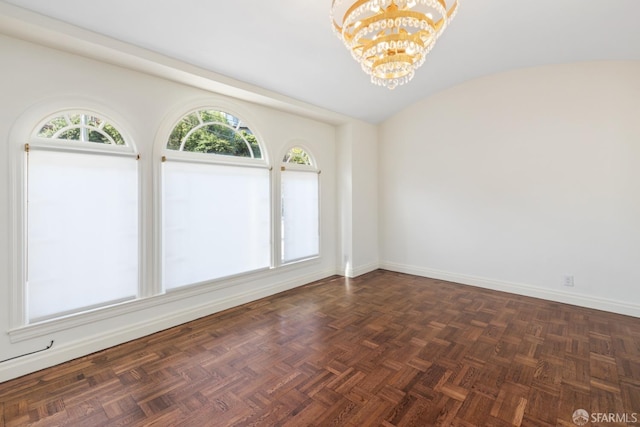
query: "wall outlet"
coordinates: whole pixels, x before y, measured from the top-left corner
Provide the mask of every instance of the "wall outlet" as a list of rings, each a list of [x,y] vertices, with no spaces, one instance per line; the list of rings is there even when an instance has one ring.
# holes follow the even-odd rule
[[[566,275],[564,276],[563,277],[563,285],[567,287],[574,287],[574,276],[570,275]]]

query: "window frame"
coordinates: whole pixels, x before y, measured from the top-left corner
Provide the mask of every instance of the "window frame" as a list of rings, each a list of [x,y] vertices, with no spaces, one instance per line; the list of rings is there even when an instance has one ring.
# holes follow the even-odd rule
[[[29,172],[28,155],[32,150],[91,154],[95,155],[122,156],[140,158],[134,139],[129,132],[125,120],[121,118],[113,119],[117,114],[109,113],[109,108],[97,105],[82,107],[69,108],[65,105],[57,106],[53,103],[42,103],[25,112],[15,123],[10,133],[11,142],[10,147],[10,179],[11,191],[10,198],[14,203],[15,208],[10,211],[12,227],[10,238],[12,247],[10,279],[12,284],[9,297],[12,303],[9,316],[10,332],[29,330],[106,308],[123,304],[119,301],[113,301],[72,312],[66,312],[30,322],[28,314],[27,279],[28,255],[28,178]],[[125,141],[124,145],[105,144],[87,141],[67,140],[38,136],[39,132],[45,124],[61,115],[83,114],[98,117],[116,129]],[[143,200],[142,195],[142,183],[143,169],[138,162],[136,175],[137,179],[137,246],[136,251],[137,277],[136,296],[126,301],[134,301],[139,299],[141,295],[143,275],[143,243],[144,231],[142,221]],[[86,105],[86,102],[73,102],[77,105]]]
[[[304,141],[293,141],[288,144],[280,157],[280,161],[277,185],[277,199],[276,208],[278,213],[277,222],[277,237],[276,242],[277,250],[276,257],[278,266],[283,267],[294,265],[311,261],[318,260],[322,257],[322,249],[323,245],[322,232],[322,182],[321,177],[322,171],[319,167],[315,157],[312,151],[308,149]],[[283,221],[282,174],[287,170],[302,172],[313,173],[317,174],[318,180],[317,188],[318,204],[318,254],[288,260],[284,261],[283,234],[284,230],[283,225]],[[305,152],[311,164],[304,164],[285,162],[284,159],[292,150],[298,148]]]
[[[274,246],[275,229],[274,224],[276,216],[274,210],[274,179],[273,168],[269,161],[268,147],[259,131],[255,127],[251,118],[252,114],[231,103],[223,102],[206,102],[193,103],[189,108],[177,109],[170,120],[166,120],[158,133],[155,148],[159,152],[160,162],[155,162],[154,181],[154,192],[159,195],[154,204],[154,214],[156,243],[154,247],[154,257],[157,267],[155,273],[156,290],[158,294],[186,293],[194,289],[207,289],[212,290],[211,285],[219,283],[234,282],[240,278],[271,270],[276,266],[276,250]],[[164,163],[174,161],[185,163],[199,163],[235,167],[246,167],[264,169],[268,171],[269,205],[269,263],[267,267],[251,270],[168,289],[165,288],[164,269],[164,213]],[[213,153],[208,153],[174,150],[167,147],[170,136],[177,125],[187,116],[202,111],[216,111],[231,115],[245,124],[256,138],[260,148],[261,158],[247,157]]]
[[[178,118],[170,121],[167,125],[168,133],[166,130],[160,133],[159,141],[162,161],[175,160],[188,162],[209,163],[250,166],[257,167],[270,168],[266,144],[262,143],[263,139],[258,131],[254,131],[255,128],[249,120],[245,120],[245,115],[237,113],[234,108],[230,108],[216,104],[205,104],[188,110],[189,111],[181,113]],[[261,158],[237,156],[213,153],[206,153],[178,150],[174,150],[167,148],[168,139],[175,128],[184,118],[201,111],[216,111],[231,115],[245,124],[256,138],[260,147],[261,154]],[[202,124],[196,127],[205,127]],[[166,134],[164,138],[162,134]]]
[[[105,114],[88,109],[84,110],[75,108],[58,111],[56,113],[50,114],[39,122],[33,129],[29,138],[28,149],[35,148],[40,148],[50,150],[70,151],[96,153],[103,153],[113,155],[129,155],[138,156],[137,150],[132,139],[123,129],[120,125]],[[116,129],[121,135],[125,143],[124,145],[104,144],[87,141],[81,141],[44,137],[37,135],[43,126],[54,119],[63,115],[68,116],[77,114],[98,117]]]

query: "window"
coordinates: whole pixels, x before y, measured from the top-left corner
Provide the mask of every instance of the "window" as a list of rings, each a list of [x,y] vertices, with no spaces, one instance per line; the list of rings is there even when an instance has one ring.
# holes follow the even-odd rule
[[[319,255],[319,172],[308,153],[300,147],[294,147],[289,150],[282,160],[281,177],[281,262],[286,263],[313,257]]]
[[[256,138],[246,124],[233,115],[218,110],[200,110],[191,113],[181,119],[179,123],[174,127],[167,144],[167,149],[188,152],[204,153],[261,159],[262,155],[260,147]]]
[[[257,138],[245,123],[233,114],[213,109],[204,109],[188,113],[177,123],[170,135],[164,151],[163,176],[162,246],[163,286],[167,290],[261,269],[271,267],[271,212],[270,171]]]
[[[111,122],[95,113],[70,111],[60,113],[42,122],[34,131],[26,150],[27,161],[26,278],[26,320],[31,323],[135,298],[138,293],[138,178],[138,163],[134,148]]]

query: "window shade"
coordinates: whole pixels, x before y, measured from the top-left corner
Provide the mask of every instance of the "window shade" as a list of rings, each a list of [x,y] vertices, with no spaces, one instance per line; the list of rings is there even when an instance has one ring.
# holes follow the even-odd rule
[[[136,297],[138,288],[138,180],[137,161],[131,157],[38,150],[32,150],[28,155],[28,189],[27,248],[28,254],[27,281],[28,319],[32,321]]]
[[[319,177],[317,172],[286,170],[281,173],[282,215],[282,261],[287,262],[319,255],[319,222],[318,183]]]
[[[271,263],[270,186],[270,171],[264,168],[169,161],[163,164],[163,279],[165,290],[268,267]]]

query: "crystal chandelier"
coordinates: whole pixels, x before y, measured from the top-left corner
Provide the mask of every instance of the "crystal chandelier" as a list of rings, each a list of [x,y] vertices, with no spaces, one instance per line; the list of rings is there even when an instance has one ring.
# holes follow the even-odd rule
[[[426,56],[458,10],[458,0],[333,0],[330,15],[335,31],[367,74],[371,75],[371,82],[392,89],[408,82],[413,78],[416,69],[424,63]]]

